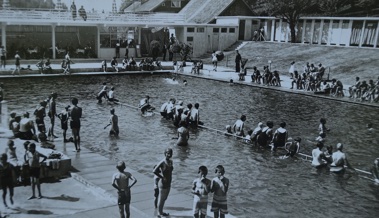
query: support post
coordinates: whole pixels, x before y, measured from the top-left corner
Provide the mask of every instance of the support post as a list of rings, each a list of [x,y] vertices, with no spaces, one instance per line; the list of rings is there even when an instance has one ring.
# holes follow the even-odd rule
[[[327,44],[328,45],[332,44],[331,43],[333,30],[333,24],[334,20],[330,20],[328,33]]]
[[[275,37],[275,23],[276,23],[275,19],[272,20],[271,29],[271,37],[270,41],[273,42]]]
[[[52,58],[55,59],[56,59],[56,40],[55,29],[56,25],[54,24],[51,25],[52,37],[52,55],[53,53]]]
[[[353,22],[351,19],[349,22],[349,27],[348,28],[349,30],[352,30]],[[350,40],[352,36],[351,33],[351,31],[350,32],[349,42],[348,40],[345,46],[348,47],[350,46]]]
[[[378,21],[375,33],[374,43],[373,47],[376,48],[378,43],[379,31],[379,21]]]
[[[340,32],[339,37],[339,39],[337,43],[335,44],[340,45],[341,45],[341,40],[342,32],[342,28],[343,20],[340,20],[339,23],[339,27],[338,27],[340,31],[338,32]]]
[[[305,39],[306,25],[306,19],[303,19],[303,25],[302,30],[301,43],[304,44],[305,43]]]
[[[321,45],[322,41],[322,36],[324,23],[324,19],[322,19],[320,23],[320,26],[318,38],[318,44]]]
[[[362,29],[360,37],[359,46],[360,47],[362,47],[364,36],[365,28],[366,24],[366,20],[364,20]]]
[[[311,28],[310,40],[310,44],[313,44],[314,28],[315,24],[315,19],[312,19]]]
[[[2,35],[1,40],[1,45],[4,46],[4,47],[7,51],[6,40],[6,25],[3,21],[1,24],[1,37]]]
[[[278,42],[281,42],[282,36],[282,19],[280,19],[279,24],[278,38]]]

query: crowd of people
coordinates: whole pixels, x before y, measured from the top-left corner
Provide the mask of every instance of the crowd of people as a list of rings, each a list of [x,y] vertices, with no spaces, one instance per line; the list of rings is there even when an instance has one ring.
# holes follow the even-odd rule
[[[175,98],[170,98],[167,102],[163,103],[160,109],[160,113],[162,117],[173,122],[174,126],[178,127],[177,133],[178,133],[177,141],[176,145],[183,146],[188,145],[189,135],[189,127],[193,127],[195,128],[199,126],[203,125],[203,123],[200,119],[200,115],[199,110],[200,104],[195,102],[194,106],[191,102],[185,108],[183,105],[183,101],[179,101],[177,102]]]
[[[350,86],[349,89],[349,98],[353,98],[363,100],[361,101],[378,102],[379,100],[379,76],[375,82],[374,81],[373,79],[370,79],[368,83],[364,80],[362,81],[361,82],[360,77],[356,77],[356,81],[355,81],[354,85]]]
[[[42,144],[55,138],[54,131],[55,116],[61,120],[64,142],[70,142],[66,137],[69,122],[71,128],[76,151],[80,153],[80,119],[83,111],[78,105],[78,99],[72,98],[72,106],[68,105],[61,113],[57,114],[56,105],[57,93],[52,93],[46,100],[41,101],[34,113],[35,117],[34,121],[29,117],[29,113],[25,112],[22,117],[14,112],[10,113],[9,129],[13,131],[15,137],[25,140],[33,140]],[[245,133],[245,126],[246,116],[242,115],[233,125],[227,125],[225,134],[233,136],[253,145],[270,149],[275,153],[280,147],[286,150],[285,158],[299,154],[301,138],[296,136],[292,141],[286,128],[286,122],[281,122],[278,128],[274,130],[274,125],[273,121],[267,121],[265,125],[260,121],[255,129],[250,129]],[[208,198],[208,193],[214,192],[211,212],[215,213],[214,217],[224,217],[228,213],[226,196],[229,186],[229,180],[224,176],[225,170],[220,164],[215,171],[217,175],[213,180],[207,179],[208,170],[206,166],[199,166],[198,176],[193,183],[192,192],[194,196],[194,217],[206,217]],[[176,145],[181,146],[188,145],[189,135],[189,127],[195,128],[203,125],[199,115],[199,103],[195,103],[194,106],[190,103],[183,107],[184,102],[171,98],[160,107],[160,114],[164,119],[171,120],[177,128],[178,138]],[[326,126],[326,119],[320,118],[319,135],[316,139],[315,147],[312,151],[312,166],[318,169],[328,167],[331,173],[343,174],[346,168],[354,169],[350,164],[344,152],[342,143],[336,144],[334,153],[331,145],[324,151],[324,140],[329,130]],[[165,158],[154,167],[155,183],[157,188],[156,201],[159,216],[169,216],[162,210],[170,191],[173,167],[172,156],[172,149],[166,149],[164,153]],[[119,198],[118,203],[121,216],[130,215],[129,207],[131,195],[130,188],[138,181],[131,174],[125,171],[126,167],[124,162],[119,162],[117,166],[118,172],[114,174],[111,185],[118,190]],[[30,199],[36,198],[35,186],[38,190],[38,197],[42,198],[39,180],[39,168],[46,158],[35,150],[35,143],[27,143],[24,159],[33,170],[31,183],[33,192]],[[320,71],[321,63],[315,72],[313,64],[307,64],[308,73],[303,73],[306,77],[306,82],[298,81],[299,75],[294,69],[292,85],[296,85],[296,89],[303,89],[311,91],[319,91],[324,90],[321,84],[325,70]],[[280,76],[270,72],[269,66],[264,66],[264,72],[262,76],[255,66],[251,82],[268,85],[280,86]],[[9,141],[8,146],[8,153],[1,155],[0,175],[1,180],[9,177],[9,173],[14,171],[7,164],[8,157],[14,158],[12,152],[14,146]],[[110,91],[104,82],[102,88],[96,97],[99,104],[104,100],[111,102],[119,102],[114,93],[115,88],[111,86]],[[364,87],[357,76],[356,84],[349,89],[350,97],[361,98],[369,89]],[[111,108],[109,124],[111,129],[109,134],[115,136],[119,135],[118,118],[114,108]],[[138,103],[141,114],[154,110],[149,101],[150,97],[146,96]],[[379,183],[379,157],[374,162],[372,173],[375,181]],[[343,86],[339,88],[337,80],[331,80],[335,86],[330,87],[330,93],[338,93],[343,90]],[[51,124],[48,131],[44,122],[47,107]],[[13,189],[12,185],[6,185],[5,190],[9,188],[11,204],[12,203]],[[237,57],[236,61],[241,65],[242,57]],[[377,93],[372,93],[372,99],[378,98]],[[102,69],[106,71],[106,61],[102,65]],[[111,62],[112,67],[119,65]],[[3,193],[4,205],[6,205],[5,197]],[[126,66],[131,62],[126,60]],[[378,86],[379,79],[374,85]],[[69,57],[64,60],[70,62]],[[310,82],[314,80],[320,82]],[[130,185],[129,180],[133,181]]]
[[[265,127],[262,122],[259,122],[256,128],[251,128],[245,134],[245,126],[246,116],[242,115],[233,125],[226,125],[225,135],[235,137],[241,140],[245,143],[250,144],[262,148],[271,149],[272,152],[276,152],[278,148],[284,149],[286,153],[282,158],[294,157],[297,154],[301,155],[307,158],[312,157],[312,166],[318,169],[328,169],[332,172],[338,174],[344,174],[346,169],[355,170],[350,164],[343,150],[343,144],[339,143],[334,147],[329,145],[324,151],[326,134],[331,130],[326,127],[326,119],[321,117],[318,129],[319,134],[313,143],[316,148],[312,150],[312,155],[310,156],[305,154],[299,153],[300,148],[301,138],[297,137],[293,138],[289,137],[285,122],[281,122],[278,128],[274,130],[274,123],[268,120]],[[374,163],[372,171],[373,180],[377,183],[379,183],[379,176],[378,157]],[[371,124],[367,128],[372,129]]]
[[[135,70],[143,71],[147,70],[147,71],[156,69],[156,67],[161,70],[162,70],[162,66],[160,61],[157,58],[154,62],[152,58],[142,58],[140,62],[138,64],[132,55],[129,60],[127,56],[125,56],[122,61],[122,67],[119,67],[119,64],[116,57],[113,57],[111,61],[110,60],[110,65],[113,72],[128,71],[137,71]],[[101,71],[106,72],[108,72],[109,67],[108,69],[107,61],[105,58],[101,63]]]

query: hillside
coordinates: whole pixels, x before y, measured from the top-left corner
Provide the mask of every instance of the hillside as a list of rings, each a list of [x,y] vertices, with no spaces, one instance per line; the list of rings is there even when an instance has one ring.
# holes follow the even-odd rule
[[[269,65],[267,61],[272,60],[271,67],[272,70],[277,70],[284,75],[288,75],[288,70],[292,61],[296,61],[295,69],[303,73],[303,68],[306,62],[312,63],[316,66],[321,62],[326,69],[326,76],[329,71],[330,73],[330,79],[335,78],[341,80],[345,84],[353,84],[357,75],[363,80],[377,80],[378,76],[379,63],[378,59],[379,55],[379,49],[339,47],[316,45],[297,44],[285,43],[259,42],[249,42],[239,50],[242,57],[249,59],[247,67],[257,66],[259,70],[262,70],[264,65]],[[235,51],[225,53],[229,60],[228,62],[228,66],[234,68]],[[227,57],[218,64],[224,66],[225,66]],[[206,63],[210,63],[212,59],[208,58],[203,61]]]

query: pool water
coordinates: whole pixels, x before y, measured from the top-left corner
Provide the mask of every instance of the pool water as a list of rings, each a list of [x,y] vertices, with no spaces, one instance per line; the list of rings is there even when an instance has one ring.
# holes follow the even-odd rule
[[[306,139],[314,141],[318,134],[319,119],[324,116],[327,120],[327,127],[331,129],[327,136],[326,145],[334,145],[339,142],[346,144],[344,150],[347,154],[351,164],[359,169],[369,171],[375,158],[379,157],[378,117],[378,108],[364,106],[330,100],[239,85],[233,85],[223,82],[187,77],[180,77],[176,83],[164,75],[115,75],[111,76],[84,76],[80,77],[16,79],[6,81],[6,91],[9,102],[9,111],[14,110],[21,113],[26,110],[32,113],[39,103],[53,91],[58,93],[58,112],[70,103],[70,98],[75,97],[79,98],[79,106],[83,108],[83,114],[81,135],[82,145],[111,158],[125,160],[127,166],[153,178],[152,168],[161,159],[165,148],[172,147],[174,151],[173,188],[189,194],[192,182],[197,176],[197,169],[201,164],[209,168],[209,178],[215,177],[214,168],[220,164],[224,165],[226,172],[225,176],[230,179],[230,187],[228,195],[229,212],[238,217],[377,217],[379,209],[379,186],[352,174],[341,178],[324,171],[318,172],[311,167],[310,162],[300,159],[281,159],[267,150],[261,150],[236,140],[206,129],[191,129],[189,147],[175,147],[176,129],[171,122],[161,118],[159,114],[149,117],[142,117],[137,109],[125,106],[115,106],[104,103],[98,105],[95,96],[101,88],[103,82],[115,87],[115,96],[123,103],[136,106],[145,95],[150,95],[152,105],[159,109],[161,105],[171,97],[184,101],[184,104],[199,102],[200,106],[200,117],[207,127],[224,130],[226,124],[232,125],[243,114],[247,115],[246,128],[254,129],[258,122],[274,121],[275,130],[280,122],[285,121],[291,138],[299,136],[303,139],[300,153],[310,154],[314,146]],[[120,135],[118,139],[108,137],[109,129],[103,130],[109,121],[111,107],[114,107],[119,118]],[[365,126],[370,121],[377,130],[369,132]],[[67,150],[74,150],[74,144],[67,144]],[[56,124],[56,134],[61,134],[60,126]],[[181,82],[184,78],[189,82],[186,87]]]

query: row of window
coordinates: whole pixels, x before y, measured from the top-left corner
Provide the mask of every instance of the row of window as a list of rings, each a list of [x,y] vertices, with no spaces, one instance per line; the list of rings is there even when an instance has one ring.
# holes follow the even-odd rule
[[[174,8],[181,8],[181,0],[171,0],[171,7]],[[166,6],[166,3],[164,2],[160,5],[164,7]]]
[[[227,33],[228,31],[228,29],[229,29],[229,33],[235,33],[235,28],[219,28],[213,28],[213,33],[219,33],[220,31],[220,29],[221,29],[221,33]],[[195,32],[195,28],[191,27],[188,27],[187,30],[187,32]],[[205,30],[205,28],[196,28],[196,32],[204,32]]]

